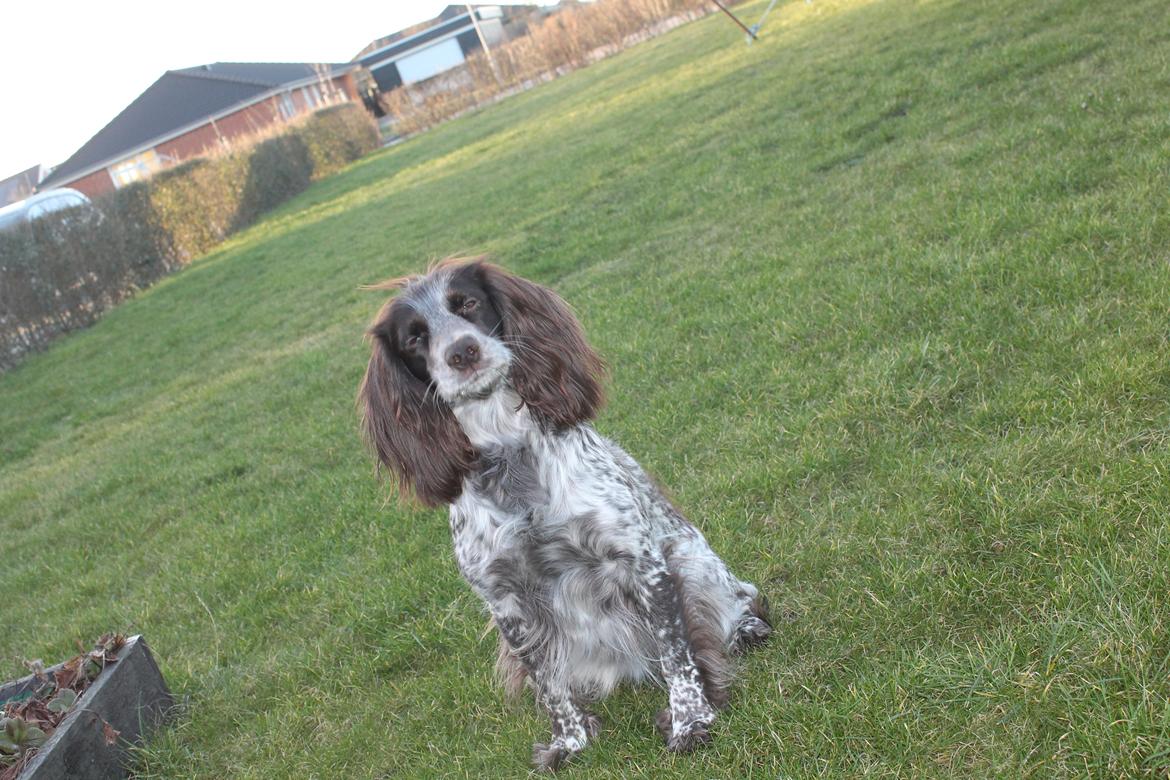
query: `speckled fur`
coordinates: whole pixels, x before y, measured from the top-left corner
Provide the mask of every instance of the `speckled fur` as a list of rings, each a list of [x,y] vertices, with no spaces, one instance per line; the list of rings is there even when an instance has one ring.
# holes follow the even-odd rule
[[[756,587],[735,577],[696,528],[682,516],[628,454],[598,433],[589,421],[600,402],[600,388],[581,387],[595,372],[556,363],[585,346],[577,321],[551,292],[481,262],[443,267],[407,284],[393,304],[409,307],[410,316],[422,320],[429,338],[423,356],[437,415],[450,414],[476,458],[462,470],[458,490],[447,496],[455,557],[462,575],[486,604],[502,637],[498,668],[509,689],[518,691],[527,677],[552,721],[552,739],[533,748],[537,768],[555,770],[599,732],[600,722],[585,708],[624,681],[656,681],[668,690],[668,705],[655,720],[670,750],[687,751],[708,741],[717,709],[725,705],[732,674],[730,656],[771,632]],[[368,374],[361,396],[367,430],[400,436],[394,421],[413,418],[369,395],[365,387],[380,380]],[[473,332],[483,363],[462,375],[444,364],[454,342]],[[528,362],[545,367],[550,388],[563,387],[576,414],[564,414],[539,391]],[[396,344],[391,320],[404,316],[388,307],[371,333],[388,333],[378,365],[395,358]],[[468,319],[451,314],[470,296],[483,295],[482,315]],[[565,344],[544,344],[544,331],[564,334]],[[395,470],[395,445],[382,460]],[[549,321],[525,328],[534,317]]]

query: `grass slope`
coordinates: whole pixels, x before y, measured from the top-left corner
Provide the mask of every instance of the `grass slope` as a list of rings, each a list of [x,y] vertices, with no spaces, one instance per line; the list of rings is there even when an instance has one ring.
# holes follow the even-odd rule
[[[598,424],[659,475],[736,571],[771,593],[778,630],[771,644],[751,657],[712,747],[693,756],[668,756],[650,724],[662,693],[627,689],[599,706],[605,733],[567,772],[568,777],[1162,776],[1170,762],[1170,530],[1170,366],[1167,362],[1170,289],[1170,6],[1159,0],[1122,3],[992,0],[818,0],[779,6],[759,43],[747,48],[726,19],[712,17],[367,159],[295,199],[262,224],[0,380],[0,658],[13,676],[22,657],[64,658],[75,642],[111,628],[145,632],[186,712],[141,755],[140,777],[520,777],[546,724],[529,703],[507,704],[489,678],[493,649],[480,607],[456,574],[442,513],[386,505],[357,438],[352,398],[366,359],[360,332],[383,298],[357,288],[453,252],[490,251],[511,268],[555,286],[572,302],[613,369],[612,400]],[[764,2],[741,7],[754,20]]]

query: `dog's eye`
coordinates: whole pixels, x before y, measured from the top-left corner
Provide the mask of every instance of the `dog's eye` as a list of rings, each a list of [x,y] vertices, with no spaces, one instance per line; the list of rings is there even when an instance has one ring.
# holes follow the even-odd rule
[[[464,299],[459,308],[460,313],[466,314],[475,311],[479,304],[478,300],[474,298],[469,297]]]
[[[423,336],[419,334],[409,334],[405,340],[404,345],[406,349],[413,350],[420,346],[423,338]]]

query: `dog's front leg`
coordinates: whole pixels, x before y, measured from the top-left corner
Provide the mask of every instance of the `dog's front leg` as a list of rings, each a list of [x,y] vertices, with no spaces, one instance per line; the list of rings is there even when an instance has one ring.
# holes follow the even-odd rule
[[[584,748],[589,737],[596,736],[600,727],[599,719],[583,709],[575,702],[567,685],[550,673],[547,650],[536,641],[528,621],[521,613],[499,615],[493,606],[496,624],[502,635],[521,661],[535,685],[537,700],[550,716],[552,727],[552,737],[548,743],[535,743],[533,753],[533,763],[538,770],[554,771],[570,757]]]
[[[686,752],[710,741],[709,728],[717,716],[704,691],[702,675],[694,658],[684,617],[680,594],[663,559],[644,560],[640,574],[642,599],[646,618],[656,641],[663,677],[669,689],[669,707],[658,714],[657,725],[670,751]]]

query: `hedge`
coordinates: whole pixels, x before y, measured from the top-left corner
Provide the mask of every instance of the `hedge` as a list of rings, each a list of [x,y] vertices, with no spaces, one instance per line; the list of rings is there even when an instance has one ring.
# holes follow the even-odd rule
[[[0,233],[0,373],[16,365],[27,353],[43,348],[59,335],[92,324],[106,309],[213,248],[230,234],[254,222],[260,215],[305,189],[311,183],[379,147],[380,139],[375,123],[360,105],[347,104],[320,111],[284,132],[234,152],[190,161],[95,200],[100,217],[80,217],[75,212],[48,216],[18,230]]]

